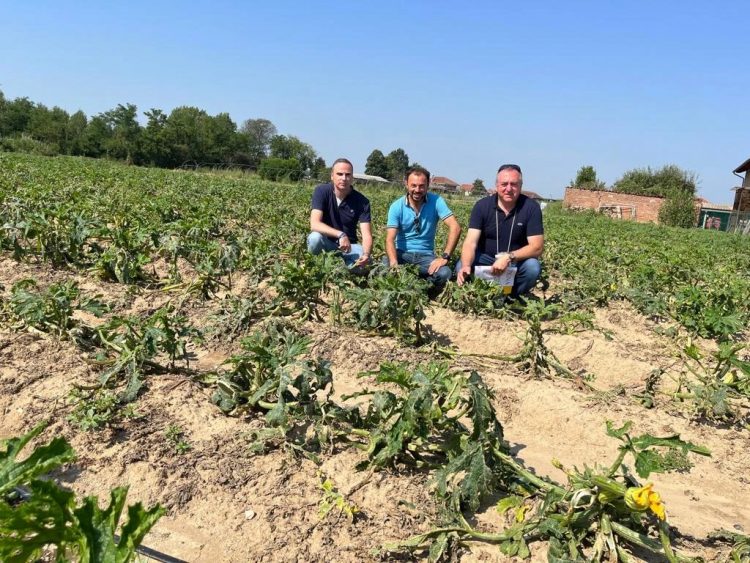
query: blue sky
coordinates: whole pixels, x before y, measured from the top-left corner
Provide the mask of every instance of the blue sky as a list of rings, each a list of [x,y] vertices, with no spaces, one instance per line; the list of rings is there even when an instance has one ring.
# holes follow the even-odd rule
[[[750,73],[747,68],[747,6],[740,2],[659,1],[474,2],[460,8],[456,2],[338,2],[273,1],[265,2],[24,2],[12,0],[0,3],[0,88],[8,99],[25,96],[36,102],[94,115],[126,102],[136,104],[141,112],[153,107],[168,111],[180,105],[194,105],[212,114],[227,111],[238,124],[248,118],[269,118],[282,134],[292,134],[311,144],[327,162],[347,155],[362,172],[368,154],[377,147],[385,153],[399,147],[434,173],[464,183],[481,177],[490,186],[499,163],[516,162],[524,168],[525,188],[558,197],[581,165],[594,165],[601,179],[610,184],[631,168],[675,164],[699,175],[699,194],[716,203],[730,203],[739,180],[730,172],[750,156]]]

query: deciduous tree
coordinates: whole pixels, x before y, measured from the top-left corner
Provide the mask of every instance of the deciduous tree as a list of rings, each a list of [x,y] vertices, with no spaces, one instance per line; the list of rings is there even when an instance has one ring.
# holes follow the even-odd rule
[[[367,158],[365,169],[365,174],[377,176],[384,178],[388,178],[390,174],[388,163],[384,154],[378,149],[374,149]]]
[[[389,153],[386,157],[386,161],[388,166],[389,174],[387,178],[394,181],[399,182],[403,180],[404,174],[409,167],[409,158],[403,149],[397,148]]]
[[[270,120],[261,118],[249,119],[245,121],[240,129],[240,133],[244,136],[244,147],[250,164],[258,165],[262,159],[266,158],[269,154],[271,139],[278,134],[275,126]]]

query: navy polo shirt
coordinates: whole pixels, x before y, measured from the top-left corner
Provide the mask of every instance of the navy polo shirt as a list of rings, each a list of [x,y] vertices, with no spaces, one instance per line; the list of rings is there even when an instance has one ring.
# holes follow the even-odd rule
[[[339,205],[336,198],[333,184],[329,183],[317,186],[313,192],[312,201],[312,209],[322,211],[322,222],[329,226],[345,232],[352,243],[358,243],[356,226],[358,222],[365,223],[371,223],[371,214],[369,200],[359,192],[353,189]]]
[[[499,252],[515,251],[527,245],[529,236],[542,235],[544,231],[541,208],[537,202],[520,193],[514,209],[507,215],[497,205],[498,196],[496,194],[479,199],[472,210],[469,223],[469,229],[477,229],[481,231],[476,251],[493,256]],[[499,227],[499,237],[497,230]]]

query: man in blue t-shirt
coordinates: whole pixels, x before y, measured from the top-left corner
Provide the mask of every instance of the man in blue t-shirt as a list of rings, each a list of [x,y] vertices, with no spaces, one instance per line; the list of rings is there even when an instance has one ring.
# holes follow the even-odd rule
[[[421,167],[412,167],[406,171],[405,177],[406,195],[393,202],[389,208],[387,224],[385,264],[391,267],[406,263],[417,265],[421,276],[431,281],[438,292],[452,276],[448,263],[460,237],[461,228],[453,214],[442,197],[428,192],[430,177],[430,172]],[[449,230],[446,246],[440,257],[436,257],[434,249],[436,232],[439,221],[443,221]]]
[[[511,295],[521,295],[532,289],[541,273],[539,258],[542,254],[544,246],[544,235],[542,213],[539,204],[521,193],[523,180],[520,166],[507,163],[499,168],[496,179],[496,194],[481,199],[475,204],[470,217],[469,229],[462,247],[461,258],[456,266],[457,282],[461,286],[476,265],[491,266],[492,274],[502,274],[512,263],[518,267]]]
[[[333,162],[331,177],[331,183],[319,185],[315,188],[312,199],[312,209],[310,217],[310,228],[312,232],[308,235],[307,242],[308,250],[312,255],[325,251],[339,251],[348,266],[357,267],[365,265],[369,260],[372,247],[370,200],[352,187],[353,175],[353,165],[348,159],[340,158]],[[358,244],[357,231],[357,223],[359,223],[362,236],[362,244]]]

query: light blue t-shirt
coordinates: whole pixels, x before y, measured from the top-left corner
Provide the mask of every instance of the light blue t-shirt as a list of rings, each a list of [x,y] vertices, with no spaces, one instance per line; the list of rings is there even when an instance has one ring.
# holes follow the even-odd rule
[[[401,197],[391,204],[388,214],[387,228],[397,228],[396,247],[399,251],[434,253],[435,235],[439,221],[444,220],[453,215],[452,211],[448,207],[445,201],[441,196],[428,192],[419,213],[419,220],[420,228],[418,233],[416,227],[416,212],[408,205],[406,196]]]

